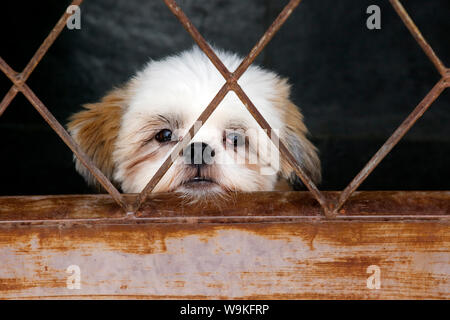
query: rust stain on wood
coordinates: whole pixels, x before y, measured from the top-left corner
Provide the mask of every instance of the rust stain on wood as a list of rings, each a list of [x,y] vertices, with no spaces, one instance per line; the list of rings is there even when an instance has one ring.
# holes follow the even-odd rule
[[[450,222],[448,218],[450,192],[358,192],[345,205],[345,218],[328,219],[321,215],[319,206],[307,192],[283,193],[253,193],[237,195],[238,199],[227,206],[207,205],[201,207],[182,205],[176,196],[164,194],[152,195],[153,199],[140,213],[140,218],[132,219],[121,216],[120,209],[108,196],[0,197],[0,298],[134,298],[178,298],[321,299],[377,299],[398,298],[429,299],[450,297]],[[67,289],[68,265],[78,265],[81,271],[81,286],[79,290]],[[367,289],[367,267],[377,265],[381,271],[381,289]],[[337,193],[327,192],[326,197],[335,197]]]
[[[11,223],[21,226],[41,224],[50,224],[54,221],[61,226],[64,221],[69,225],[77,224],[114,223],[123,224],[127,223],[162,222],[204,223],[225,222],[271,222],[290,221],[301,219],[311,219],[315,220],[324,218],[321,207],[309,192],[255,192],[234,194],[227,201],[206,203],[197,206],[187,205],[182,198],[169,194],[151,194],[148,202],[144,204],[134,219],[128,219],[121,209],[109,195],[36,196],[20,197],[0,197],[0,225]],[[379,192],[356,192],[347,202],[336,219],[352,219],[371,218],[380,220],[390,218],[431,219],[448,220],[450,216],[450,191],[420,192],[388,191]],[[324,192],[324,196],[331,201],[339,196],[339,192]],[[126,201],[135,201],[137,195],[123,195]]]
[[[3,229],[0,234],[0,297],[7,298],[34,297],[72,297],[79,296],[100,297],[138,296],[142,298],[158,297],[255,298],[374,298],[448,298],[450,291],[449,275],[450,256],[448,252],[450,241],[449,224],[441,222],[341,222],[324,221],[307,223],[223,224],[166,224],[86,226],[77,226],[61,229],[55,226]],[[66,268],[73,263],[81,267],[82,290],[66,289]],[[366,270],[369,265],[378,265],[382,271],[382,286],[380,290],[371,290],[366,287],[367,274]],[[313,250],[311,246],[312,234],[314,238]]]

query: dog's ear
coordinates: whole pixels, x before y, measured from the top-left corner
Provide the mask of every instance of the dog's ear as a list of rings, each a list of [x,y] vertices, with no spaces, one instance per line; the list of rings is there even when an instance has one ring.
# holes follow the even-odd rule
[[[69,132],[74,139],[85,153],[113,184],[118,185],[113,180],[114,164],[112,156],[119,130],[122,115],[128,104],[128,87],[123,87],[112,91],[99,101],[101,102],[83,105],[84,109],[70,117],[70,121],[67,126]],[[86,180],[88,184],[100,187],[97,181],[85,166],[74,156],[76,164],[76,169]]]
[[[284,126],[280,133],[280,139],[293,155],[303,170],[311,179],[316,184],[320,183],[321,179],[321,166],[316,147],[307,139],[308,131],[303,121],[303,116],[300,112],[299,108],[289,100],[290,91],[290,87],[285,79],[280,79],[277,88],[277,96],[274,101],[276,106],[280,111],[283,116]],[[296,189],[303,185],[299,177],[297,177],[289,163],[280,155],[281,164],[280,173],[281,177],[287,179],[292,186]]]

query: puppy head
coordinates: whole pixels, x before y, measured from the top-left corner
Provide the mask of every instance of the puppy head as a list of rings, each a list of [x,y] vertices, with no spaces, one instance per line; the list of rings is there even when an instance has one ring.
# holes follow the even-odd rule
[[[74,115],[69,124],[69,131],[82,148],[106,176],[128,193],[140,192],[170,154],[175,145],[186,133],[225,82],[223,78],[204,54],[197,47],[176,56],[172,56],[160,61],[152,61],[123,88],[114,90],[99,103],[85,106],[85,110]],[[274,191],[280,179],[287,180],[292,184],[298,183],[290,165],[281,159],[275,145],[278,141],[270,140],[233,92],[229,92],[187,147],[155,187],[154,192],[177,192],[196,197],[223,194],[229,191]],[[295,157],[306,173],[317,183],[320,179],[320,164],[316,150],[306,137],[307,131],[298,108],[289,99],[290,88],[287,81],[270,72],[251,65],[238,82],[257,108]],[[229,70],[235,70],[241,61],[237,55],[215,50]],[[77,170],[90,182],[95,182],[85,168],[77,162]]]

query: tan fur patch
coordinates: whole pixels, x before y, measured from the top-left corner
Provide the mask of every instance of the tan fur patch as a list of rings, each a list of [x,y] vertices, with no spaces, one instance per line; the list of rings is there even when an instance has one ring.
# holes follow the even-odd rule
[[[305,172],[315,184],[320,183],[321,179],[321,167],[319,158],[315,147],[307,138],[308,131],[303,121],[303,116],[300,112],[299,108],[289,100],[290,91],[290,87],[286,79],[280,79],[277,88],[277,97],[273,99],[275,107],[279,109],[283,116],[285,127],[281,134],[281,140],[292,153]],[[295,178],[293,174],[293,170],[284,157],[281,157],[281,169],[283,177],[289,180],[293,185]]]
[[[114,165],[112,155],[120,126],[121,117],[128,104],[130,84],[114,90],[108,94],[98,103],[87,104],[83,106],[85,110],[79,112],[71,116],[67,127],[72,136],[82,149],[91,159],[98,168],[114,183],[112,177],[114,169]],[[76,165],[77,169],[85,178],[89,184],[98,185],[97,181],[83,165],[76,159]]]

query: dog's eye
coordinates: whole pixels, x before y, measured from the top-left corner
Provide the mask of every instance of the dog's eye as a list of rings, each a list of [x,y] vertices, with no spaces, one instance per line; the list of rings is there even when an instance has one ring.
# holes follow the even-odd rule
[[[168,129],[163,129],[155,135],[155,139],[159,142],[164,142],[171,141],[172,135],[172,131]]]
[[[241,146],[245,143],[245,139],[244,136],[237,132],[234,132],[227,134],[226,139],[227,143],[235,147]]]

